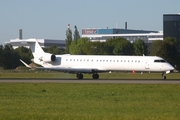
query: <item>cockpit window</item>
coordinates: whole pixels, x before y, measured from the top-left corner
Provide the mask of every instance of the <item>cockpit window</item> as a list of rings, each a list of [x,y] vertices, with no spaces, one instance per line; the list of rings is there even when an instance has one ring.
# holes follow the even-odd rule
[[[153,62],[167,62],[164,60],[156,60]]]
[[[167,62],[164,60],[159,60],[162,62]]]

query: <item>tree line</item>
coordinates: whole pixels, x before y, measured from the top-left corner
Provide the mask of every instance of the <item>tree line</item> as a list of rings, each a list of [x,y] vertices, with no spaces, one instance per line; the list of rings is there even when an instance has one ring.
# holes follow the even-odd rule
[[[60,48],[57,47],[59,46],[52,46],[48,48],[43,48],[45,52],[48,52],[54,54],[62,54],[83,55],[128,55],[139,56],[146,55],[159,56],[163,58],[169,62],[174,66],[180,66],[180,62],[178,60],[180,57],[180,53],[178,47],[179,44],[177,40],[173,38],[167,38],[164,40],[157,40],[152,43],[149,47],[145,44],[143,40],[139,39],[132,43],[124,38],[120,37],[107,39],[106,42],[104,42],[94,41],[94,42],[87,38],[80,38],[80,36],[77,28],[75,25],[75,30],[72,38],[72,32],[69,27],[66,31],[66,49]],[[24,61],[29,64],[33,61],[30,60],[33,58],[31,51],[27,48],[22,46],[14,50],[11,44],[6,44],[5,46],[1,45],[0,46],[0,66],[4,69],[14,69],[17,67],[22,65],[22,63],[18,60],[21,59]]]

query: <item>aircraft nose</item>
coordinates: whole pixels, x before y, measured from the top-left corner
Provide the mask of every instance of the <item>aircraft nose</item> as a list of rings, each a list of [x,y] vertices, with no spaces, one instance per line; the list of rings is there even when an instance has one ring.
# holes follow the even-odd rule
[[[169,69],[172,73],[173,72],[175,68],[171,65],[169,65]]]

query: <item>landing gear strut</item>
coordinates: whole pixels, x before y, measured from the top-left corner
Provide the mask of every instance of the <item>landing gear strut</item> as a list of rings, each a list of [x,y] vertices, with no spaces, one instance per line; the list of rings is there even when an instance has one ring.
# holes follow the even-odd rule
[[[94,79],[98,79],[99,78],[99,74],[95,73],[92,75],[93,80]]]
[[[166,79],[165,72],[163,72],[162,75],[162,79],[166,80],[164,79]]]
[[[76,77],[78,78],[76,79],[83,79],[83,74],[81,73],[77,73]]]

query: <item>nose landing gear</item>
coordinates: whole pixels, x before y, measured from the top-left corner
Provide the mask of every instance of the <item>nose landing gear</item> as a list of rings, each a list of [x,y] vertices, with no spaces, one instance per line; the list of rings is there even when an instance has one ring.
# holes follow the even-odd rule
[[[162,75],[162,79],[165,80],[166,79],[165,72],[163,72]]]

